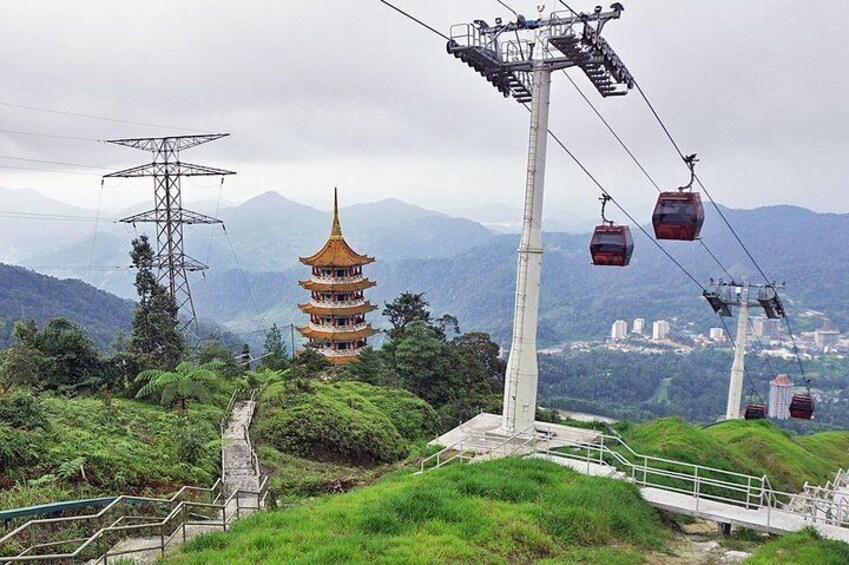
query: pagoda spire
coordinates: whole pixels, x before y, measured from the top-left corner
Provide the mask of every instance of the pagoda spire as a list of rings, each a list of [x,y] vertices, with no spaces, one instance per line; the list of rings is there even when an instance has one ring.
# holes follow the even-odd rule
[[[338,205],[338,193],[337,187],[334,187],[334,196],[333,215],[332,226],[330,236],[331,239],[343,239],[340,221],[339,222]]]

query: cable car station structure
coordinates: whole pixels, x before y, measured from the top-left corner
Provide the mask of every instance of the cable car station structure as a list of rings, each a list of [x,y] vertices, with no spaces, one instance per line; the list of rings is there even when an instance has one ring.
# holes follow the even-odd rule
[[[765,417],[764,404],[747,403],[745,414],[741,417],[741,407],[745,366],[745,353],[748,331],[750,308],[763,308],[766,317],[772,319],[784,318],[786,314],[782,303],[776,291],[784,288],[784,284],[768,283],[755,285],[750,284],[748,276],[743,275],[740,282],[719,280],[708,283],[711,289],[704,292],[704,296],[711,306],[715,313],[723,317],[732,317],[732,307],[738,308],[738,319],[735,339],[734,356],[731,372],[725,419],[759,419]],[[813,414],[813,399],[809,391],[807,394],[794,394],[790,406],[791,417],[809,420]],[[757,294],[753,295],[751,290],[757,290]]]
[[[526,429],[535,422],[538,375],[536,340],[542,255],[541,227],[552,72],[578,67],[603,97],[625,95],[634,84],[633,77],[601,34],[606,23],[621,16],[623,9],[620,3],[614,3],[608,12],[599,7],[591,14],[575,14],[571,12],[555,12],[545,18],[540,10],[537,20],[518,15],[515,22],[505,23],[499,18],[493,26],[482,20],[452,26],[446,51],[477,72],[505,97],[511,97],[523,105],[530,103],[530,133],[521,243],[518,252],[517,277],[512,339],[506,376],[500,432],[510,434]]]

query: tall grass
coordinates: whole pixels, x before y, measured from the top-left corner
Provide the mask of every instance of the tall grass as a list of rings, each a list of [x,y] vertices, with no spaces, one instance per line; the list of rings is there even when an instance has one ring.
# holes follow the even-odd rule
[[[237,524],[230,533],[213,533],[194,539],[170,563],[191,564],[266,564],[371,563],[382,565],[410,565],[440,563],[478,564],[537,563],[603,563],[610,565],[641,563],[640,554],[665,548],[666,536],[656,513],[641,498],[633,486],[615,480],[586,477],[544,461],[509,459],[473,465],[448,467],[416,477],[404,471],[383,478],[374,485],[338,496],[324,497],[306,505],[284,511],[255,515]]]

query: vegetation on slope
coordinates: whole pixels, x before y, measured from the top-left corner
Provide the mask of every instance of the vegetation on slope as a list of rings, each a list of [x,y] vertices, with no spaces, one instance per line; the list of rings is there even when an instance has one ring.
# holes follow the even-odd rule
[[[767,421],[728,421],[702,428],[689,424],[678,418],[664,418],[639,425],[623,427],[623,436],[632,448],[641,453],[759,476],[767,474],[774,489],[796,492],[806,483],[823,484],[833,477],[838,468],[849,466],[849,432],[823,432],[807,436],[797,436],[782,430]]]
[[[284,453],[317,460],[362,465],[394,462],[407,456],[413,443],[432,437],[436,432],[438,424],[435,412],[427,403],[404,390],[378,387],[358,382],[331,382],[283,381],[269,385],[260,398],[259,416],[255,428],[259,440]]]
[[[476,465],[449,467],[417,477],[404,472],[388,476],[375,485],[333,497],[324,497],[290,510],[255,515],[237,524],[229,533],[211,533],[195,539],[171,562],[185,564],[242,564],[373,563],[377,564],[486,563],[575,563],[635,564],[643,561],[639,553],[665,548],[665,536],[656,512],[642,500],[634,487],[620,481],[588,477],[541,460],[508,459]]]
[[[0,508],[11,508],[91,496],[102,493],[166,493],[183,484],[211,484],[218,470],[218,438],[217,423],[223,413],[220,408],[198,405],[185,416],[136,401],[116,398],[107,403],[95,398],[68,398],[49,395],[35,396],[21,391],[0,398]]]
[[[785,535],[768,542],[756,551],[750,558],[745,561],[743,565],[769,565],[782,564],[805,565],[844,565],[849,562],[849,544],[837,541],[823,539],[813,528]]]
[[[0,264],[0,346],[5,346],[12,342],[14,321],[20,319],[35,319],[40,325],[57,316],[66,317],[86,327],[98,348],[105,349],[117,332],[129,329],[133,306],[131,302],[95,288],[81,281],[72,279],[62,280],[40,274],[18,267]]]

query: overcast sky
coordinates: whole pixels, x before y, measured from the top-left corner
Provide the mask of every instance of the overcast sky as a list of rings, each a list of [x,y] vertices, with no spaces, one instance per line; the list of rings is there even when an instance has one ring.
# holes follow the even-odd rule
[[[98,139],[194,132],[231,132],[231,138],[184,153],[183,160],[239,171],[226,182],[223,199],[237,202],[271,189],[292,199],[327,209],[331,186],[339,185],[344,205],[393,197],[451,214],[490,204],[520,209],[526,162],[527,113],[517,102],[503,98],[479,76],[445,52],[445,42],[374,0],[224,2],[209,0],[97,1],[5,0],[0,25],[0,103],[27,105],[169,126],[149,127],[37,112],[0,104],[0,129]],[[609,23],[604,34],[648,94],[685,151],[701,154],[700,174],[719,202],[738,208],[789,202],[820,211],[849,212],[845,189],[849,76],[845,23],[849,18],[849,3],[839,0],[811,2],[771,0],[626,0],[623,19]],[[653,189],[563,76],[554,78],[551,126],[634,214],[648,218],[655,196]],[[571,74],[663,186],[674,187],[684,182],[687,173],[636,91],[623,98],[601,99],[578,70]],[[92,141],[57,139],[0,132],[0,156],[119,168],[145,163],[148,154]],[[73,171],[86,174],[48,173],[0,167],[0,187],[33,188],[55,198],[86,207],[97,206],[101,170],[0,158],[0,165]],[[566,221],[594,213],[598,192],[558,148],[550,146],[546,204],[548,213]],[[459,22],[512,16],[493,0],[396,0],[397,4],[442,31]],[[109,181],[102,196],[105,211],[152,199],[152,180]],[[188,201],[217,198],[217,179],[200,178],[183,185]],[[507,2],[529,15],[541,0]],[[591,10],[594,3],[572,0],[575,9]]]

